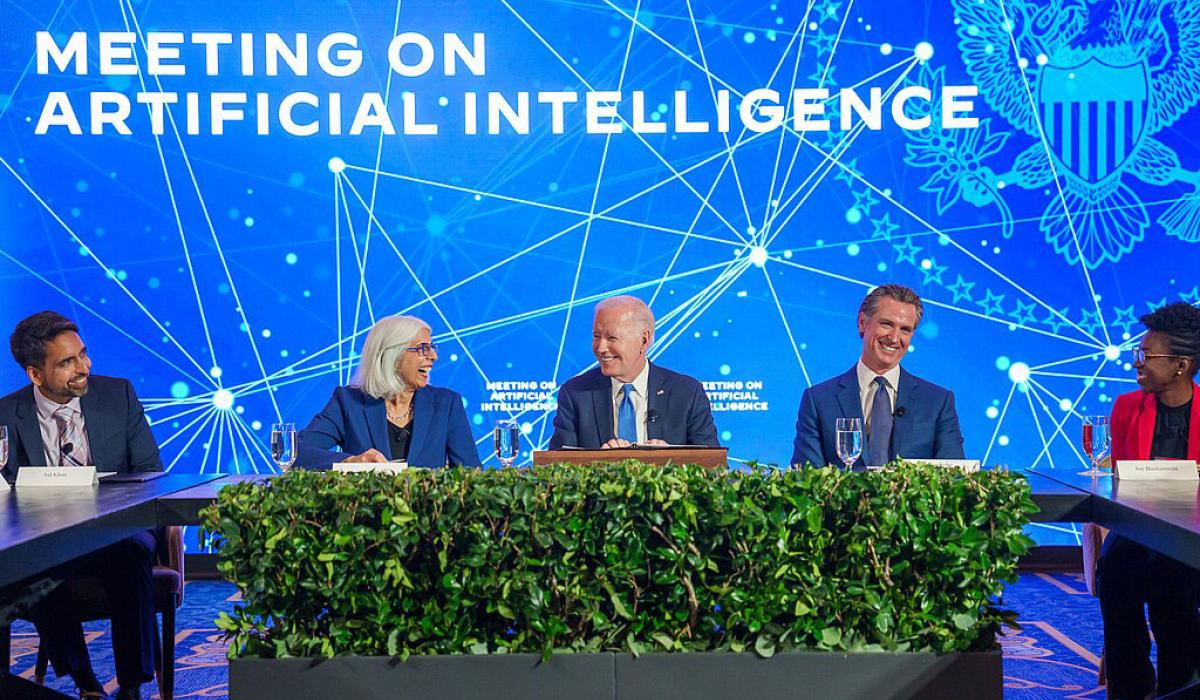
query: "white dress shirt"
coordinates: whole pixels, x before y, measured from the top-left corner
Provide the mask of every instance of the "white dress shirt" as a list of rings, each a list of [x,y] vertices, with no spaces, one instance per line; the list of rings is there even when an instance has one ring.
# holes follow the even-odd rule
[[[895,410],[898,393],[898,382],[900,374],[899,365],[880,375],[866,366],[861,359],[856,364],[857,375],[860,392],[860,398],[864,419],[864,434],[869,437],[871,433],[870,419],[876,391],[874,381],[877,376],[883,376],[887,382],[886,389],[890,398],[893,411]]]
[[[39,425],[47,466],[63,466],[63,460],[59,448],[59,428],[53,414],[63,405],[45,398],[35,385],[32,389],[34,393]],[[77,438],[73,443],[72,455],[83,465],[91,465],[90,445],[86,430],[86,426],[78,397],[74,397],[66,405],[76,412],[74,419],[77,427]]]
[[[637,443],[644,444],[647,440],[647,427],[646,423],[647,409],[648,375],[649,363],[647,360],[642,369],[632,383],[633,388],[629,395],[635,410],[635,421],[637,429]],[[613,404],[613,420],[614,436],[618,434],[619,425],[618,414],[623,395],[622,388],[625,384],[614,377],[610,377],[612,386]]]

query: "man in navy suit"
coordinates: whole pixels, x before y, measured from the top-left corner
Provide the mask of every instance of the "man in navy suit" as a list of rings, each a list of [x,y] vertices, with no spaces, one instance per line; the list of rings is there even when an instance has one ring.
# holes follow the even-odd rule
[[[955,408],[953,393],[907,372],[899,366],[923,313],[922,301],[913,290],[899,285],[889,284],[875,288],[862,301],[857,320],[859,334],[862,339],[862,354],[855,366],[843,374],[811,387],[804,392],[799,406],[792,465],[843,465],[837,451],[835,423],[838,417],[859,418],[863,423],[866,445],[854,466],[880,466],[894,459],[963,459],[963,441]]]
[[[10,451],[3,469],[5,478],[13,481],[20,466],[93,466],[102,471],[162,471],[159,451],[133,387],[127,380],[90,374],[91,359],[74,323],[53,311],[44,311],[22,320],[9,338],[13,356],[32,383],[0,399],[0,423],[9,428]],[[112,631],[119,699],[140,698],[140,685],[153,679],[160,648],[154,606],[152,567],[157,546],[156,532],[146,531],[75,562],[73,572],[100,579],[112,609]],[[73,597],[64,584],[36,604],[30,614],[57,675],[71,675],[83,698],[107,698],[93,671]]]
[[[595,308],[592,347],[599,366],[569,380],[560,389],[550,448],[577,447],[588,449],[606,449],[628,447],[634,444],[661,445],[666,444],[720,446],[707,397],[698,381],[650,363],[646,356],[654,337],[654,318],[646,304],[636,297],[616,296],[601,301]]]

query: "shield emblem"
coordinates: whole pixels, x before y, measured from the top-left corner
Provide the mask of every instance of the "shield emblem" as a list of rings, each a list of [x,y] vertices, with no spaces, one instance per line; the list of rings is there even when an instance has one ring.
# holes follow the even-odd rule
[[[1149,101],[1148,71],[1144,62],[1116,67],[1094,57],[1074,67],[1046,66],[1042,68],[1037,94],[1045,136],[1061,164],[1087,182],[1096,183],[1119,171],[1137,147],[1144,133]]]

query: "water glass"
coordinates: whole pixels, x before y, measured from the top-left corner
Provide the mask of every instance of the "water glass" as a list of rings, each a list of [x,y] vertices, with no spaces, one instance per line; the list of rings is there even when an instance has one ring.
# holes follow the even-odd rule
[[[863,436],[862,419],[856,417],[836,418],[836,428],[837,450],[839,458],[844,462],[847,469],[851,468],[861,455],[863,444]]]
[[[0,425],[0,468],[7,464],[8,454],[8,430],[6,425]]]
[[[511,419],[496,420],[493,434],[494,438],[494,452],[503,467],[511,467],[519,453],[520,430],[516,421]]]
[[[274,423],[271,428],[271,435],[270,440],[272,457],[281,471],[287,471],[294,463],[296,459],[297,445],[295,423]]]
[[[1108,416],[1083,416],[1082,435],[1083,447],[1091,462],[1091,468],[1079,474],[1093,477],[1110,476],[1111,472],[1102,471],[1099,466],[1108,456],[1111,449],[1111,436],[1109,420]]]

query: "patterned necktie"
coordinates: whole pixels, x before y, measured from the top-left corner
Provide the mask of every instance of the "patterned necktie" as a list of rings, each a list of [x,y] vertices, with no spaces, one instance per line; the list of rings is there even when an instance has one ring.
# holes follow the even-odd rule
[[[76,411],[66,405],[61,405],[55,412],[53,416],[58,428],[58,460],[60,466],[81,466],[82,462],[76,458],[75,453],[79,448],[78,424],[75,418]]]
[[[632,443],[637,442],[636,412],[631,397],[633,384],[624,384],[621,388],[623,395],[618,408],[618,426],[617,437]]]
[[[881,466],[887,463],[889,456],[889,450],[893,426],[893,416],[891,399],[887,391],[887,381],[883,376],[878,376],[872,381],[876,386],[870,418],[870,434],[868,438],[868,466]]]

